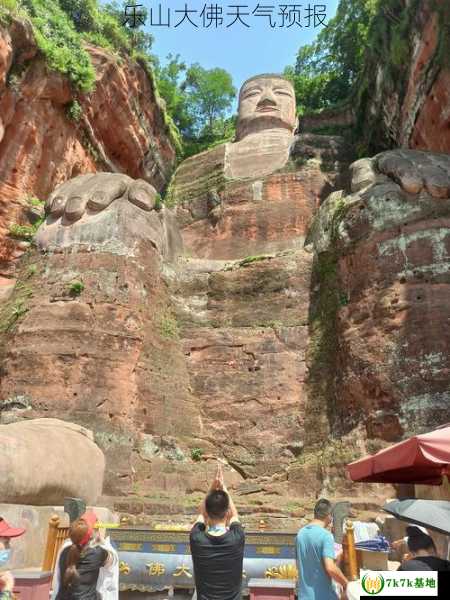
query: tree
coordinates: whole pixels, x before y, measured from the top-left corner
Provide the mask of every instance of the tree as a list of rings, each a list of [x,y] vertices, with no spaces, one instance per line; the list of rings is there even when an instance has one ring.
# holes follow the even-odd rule
[[[192,129],[194,122],[193,118],[188,111],[188,97],[183,87],[184,83],[184,79],[187,68],[186,64],[180,60],[180,55],[175,55],[169,54],[167,57],[167,64],[162,68],[159,63],[156,66],[156,74],[158,82],[158,89],[160,94],[165,101],[167,110],[182,134],[186,135],[192,133]]]
[[[156,69],[159,93],[165,101],[167,110],[182,134],[185,152],[185,156],[193,155],[217,144],[232,139],[235,133],[235,117],[228,116],[236,91],[232,83],[232,78],[225,70],[218,68],[206,70],[197,63],[189,67],[181,60],[179,55],[168,55],[166,64],[162,66],[157,62]]]
[[[81,32],[92,31],[96,29],[97,0],[59,0],[59,4],[63,11],[69,16],[77,31]]]
[[[183,91],[187,94],[187,110],[194,120],[194,129],[197,134],[210,132],[214,132],[214,126],[217,120],[221,119],[225,119],[226,114],[230,109],[237,90],[233,87],[232,78],[229,73],[220,68],[215,68],[207,70],[196,63],[187,70],[186,79],[182,86]]]
[[[348,98],[362,70],[366,46],[369,30],[379,4],[379,0],[340,0],[336,15],[320,33],[314,43],[300,47],[294,68],[288,67],[285,73],[293,82],[296,92],[299,111],[320,109],[334,104]]]
[[[144,24],[140,24],[137,19],[135,23],[136,27],[130,28],[125,22],[125,11],[127,7],[137,6],[137,14],[142,15],[142,19],[145,24],[148,15],[147,10],[143,4],[137,0],[121,0],[121,2],[114,0],[108,3],[104,7],[105,12],[114,18],[124,29],[129,39],[132,49],[145,54],[150,54],[154,39],[153,35],[144,31]],[[152,61],[155,59],[151,56],[148,56]]]

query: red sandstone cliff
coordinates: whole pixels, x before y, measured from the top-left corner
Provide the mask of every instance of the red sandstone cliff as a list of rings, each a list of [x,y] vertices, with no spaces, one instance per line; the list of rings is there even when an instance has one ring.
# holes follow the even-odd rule
[[[221,147],[183,162],[171,185],[188,256],[180,269],[160,274],[160,258],[154,248],[143,245],[131,261],[115,254],[31,256],[22,264],[22,280],[10,309],[24,309],[21,296],[32,290],[26,315],[5,332],[1,397],[14,411],[63,411],[79,422],[89,423],[94,419],[111,469],[106,491],[117,492],[142,483],[142,489],[196,491],[204,484],[185,472],[190,450],[219,451],[248,482],[240,486],[243,494],[262,492],[278,505],[280,495],[343,491],[343,466],[358,453],[395,440],[417,427],[432,426],[448,418],[448,337],[441,325],[447,318],[447,217],[445,202],[402,193],[385,180],[387,193],[359,198],[344,215],[347,204],[336,200],[336,221],[345,225],[355,246],[333,248],[314,266],[301,246],[316,207],[336,182],[337,157],[329,139],[300,137],[286,169],[261,179],[234,183],[225,181]],[[13,47],[20,65],[26,55],[32,62],[15,86],[3,84],[2,107],[9,101],[12,112],[0,111],[7,125],[0,151],[0,166],[5,175],[2,222],[18,211],[21,195],[32,192],[42,197],[59,181],[84,171],[117,168],[161,187],[174,157],[149,80],[135,65],[126,70],[102,51],[91,49],[98,76],[96,93],[80,100],[86,120],[74,124],[64,115],[72,93],[60,75],[48,73],[25,29],[17,44],[12,31],[0,55],[5,74],[10,68]],[[387,79],[378,78],[379,91],[367,106],[366,121],[381,114],[386,145],[415,145],[432,150],[449,150],[450,137],[436,136],[450,103],[433,89],[448,72],[436,62],[438,23],[426,7],[422,9],[423,38],[415,37],[410,70],[405,69],[408,85],[402,93],[387,95]],[[133,85],[140,103],[152,97],[144,127],[124,90]],[[82,143],[87,134],[106,164],[96,164]],[[82,296],[71,297],[67,290],[74,278],[86,284]],[[47,355],[37,352],[45,341]],[[333,228],[332,245],[340,240]]]
[[[396,14],[383,7],[373,27],[370,50],[366,62],[365,74],[359,85],[359,124],[370,154],[379,150],[400,147],[441,152],[450,152],[450,76],[448,23],[450,19],[450,8],[447,2],[435,3],[429,0],[413,3],[403,0],[402,12]]]
[[[35,43],[30,25],[15,19],[7,29],[0,27],[0,270],[4,271],[11,257],[18,253],[17,247],[5,237],[10,222],[20,222],[25,198],[29,195],[43,199],[61,182],[82,173],[100,171],[124,172],[135,178],[143,178],[160,190],[167,184],[175,162],[175,150],[164,117],[164,111],[156,95],[153,82],[141,65],[122,57],[121,61],[99,48],[88,47],[96,73],[95,91],[85,95],[75,94],[65,76],[48,69]],[[75,99],[82,108],[79,120],[72,120],[67,113]]]

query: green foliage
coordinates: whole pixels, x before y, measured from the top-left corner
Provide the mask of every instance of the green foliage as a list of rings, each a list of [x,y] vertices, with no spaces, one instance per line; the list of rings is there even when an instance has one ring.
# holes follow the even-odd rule
[[[339,295],[339,305],[342,306],[347,306],[349,302],[349,300],[348,295],[342,292]]]
[[[85,286],[83,282],[79,281],[75,281],[69,284],[69,294],[74,297],[76,297],[80,295],[85,288]]]
[[[77,31],[94,31],[96,26],[95,19],[97,8],[97,4],[95,0],[59,0],[59,4],[61,8],[69,17]]]
[[[101,157],[99,153],[92,143],[91,140],[85,130],[83,129],[81,133],[81,139],[83,147],[86,149],[91,156],[93,160],[97,163],[99,162]]]
[[[188,66],[177,56],[169,55],[167,65],[161,66],[158,60],[151,52],[154,37],[145,31],[143,27],[131,28],[124,21],[126,7],[136,3],[145,20],[147,9],[139,0],[116,0],[103,4],[96,0],[24,0],[20,3],[13,0],[0,0],[0,19],[12,11],[21,10],[23,15],[31,20],[38,47],[45,57],[49,67],[66,75],[73,84],[74,89],[85,93],[93,90],[95,83],[95,75],[89,54],[84,47],[85,42],[103,47],[113,52],[127,53],[144,67],[154,84],[156,95],[160,95],[166,105],[163,116],[167,130],[176,150],[178,158],[196,153],[232,139],[235,134],[234,120],[226,117],[236,92],[232,84],[231,76],[222,69],[205,69],[197,64]],[[75,99],[67,109],[67,117],[77,122],[82,114],[79,102]],[[12,72],[7,84],[19,90],[19,78]],[[184,153],[180,132],[186,139],[186,148]]]
[[[435,59],[441,67],[449,69],[450,67],[450,37],[448,29],[448,25],[450,22],[450,4],[447,2],[442,2],[439,0],[433,0],[432,5],[434,9],[437,13],[439,18],[439,37],[438,48]]]
[[[67,105],[66,110],[66,114],[69,119],[74,121],[77,122],[81,119],[83,112],[82,108],[78,101],[75,99]]]
[[[156,72],[159,93],[164,100],[168,111],[180,131],[188,132],[193,125],[192,117],[188,112],[188,97],[183,85],[182,79],[187,69],[186,64],[180,60],[180,55],[175,55],[168,54],[166,66],[161,67],[158,63]]]
[[[396,30],[393,35],[391,43],[390,57],[392,65],[396,67],[403,68],[407,62],[409,57],[409,52],[410,52],[408,40],[404,38],[404,34],[400,31]]]
[[[30,309],[21,301],[13,305],[9,314],[8,319],[3,323],[2,321],[0,328],[0,332],[6,332],[11,330],[12,326]]]
[[[117,26],[122,40],[124,35],[127,41],[126,45],[131,51],[142,53],[154,60],[150,53],[154,40],[153,36],[143,30],[143,25],[136,23],[137,27],[131,29],[124,21],[125,10],[127,6],[135,5],[139,6],[138,12],[143,15],[143,21],[147,16],[147,11],[143,2],[139,0],[123,0],[121,2],[113,1],[104,6],[104,13],[102,13],[104,35],[109,39],[113,39],[118,35]],[[106,19],[107,14],[111,19]]]
[[[224,69],[216,68],[208,70],[195,63],[187,70],[184,85],[189,101],[188,108],[188,112],[195,121],[195,128],[197,132],[212,131],[216,120],[225,117],[226,112],[230,109],[234,98],[236,94],[236,90],[233,85],[231,76]]]
[[[422,4],[420,0],[411,0],[406,3],[402,0],[385,0],[378,3],[378,9],[371,22],[367,38],[367,50],[365,56],[365,64],[360,76],[355,96],[356,119],[355,136],[359,141],[358,157],[370,155],[394,147],[395,141],[384,125],[384,108],[382,104],[374,105],[372,101],[375,94],[380,92],[380,80],[382,96],[395,96],[401,105],[408,86],[408,69],[404,67],[410,62],[411,48],[411,32],[414,24],[415,28],[423,26],[417,20],[418,12]],[[382,77],[375,78],[381,67]]]
[[[37,272],[37,265],[35,264],[30,264],[27,269],[26,274],[27,278],[29,278],[36,274]]]
[[[160,211],[163,205],[162,197],[158,192],[155,197],[155,210]]]
[[[30,195],[26,197],[26,202],[30,205],[34,207],[40,207],[44,206],[45,202],[34,196]]]
[[[16,304],[15,304],[12,311],[12,320],[13,324],[16,321],[28,311],[28,308],[21,302]]]
[[[297,113],[300,115],[326,108],[345,97],[347,90],[346,86],[342,86],[340,81],[335,72],[331,71],[312,75],[296,74],[293,67],[287,67],[284,72],[284,76],[291,81],[294,87],[297,101]]]
[[[301,46],[298,52],[295,67],[289,67],[285,70],[285,74],[293,83],[296,91],[298,112],[302,113],[332,106],[349,97],[358,79],[363,67],[366,45],[369,29],[377,8],[378,0],[340,0],[336,15],[320,33],[314,43]]]
[[[27,69],[30,63],[29,59],[22,61],[13,61],[7,74],[6,79],[7,84],[16,94],[20,94],[20,86],[23,76]],[[19,13],[16,14],[19,16]]]
[[[44,221],[46,215],[43,215],[38,219],[31,225],[20,225],[17,223],[12,223],[9,227],[9,234],[10,236],[19,240],[23,240],[28,241],[32,240],[37,231]],[[34,206],[39,208],[43,207],[45,203],[40,199],[33,196],[27,196],[24,201],[31,206]]]
[[[81,39],[67,15],[61,8],[56,0],[23,0],[23,5],[31,20],[37,44],[39,48],[44,55],[50,68],[67,75],[74,86],[82,91],[89,91],[93,89],[95,78],[94,70],[89,55],[81,46]]]
[[[272,258],[274,258],[270,255],[256,255],[252,256],[248,256],[239,262],[239,266],[244,267],[255,262],[266,260]]]
[[[103,6],[96,0],[23,0],[20,4],[12,0],[1,0],[0,9],[0,20],[6,12],[16,11],[20,8],[32,23],[37,45],[46,58],[49,67],[66,75],[77,90],[84,92],[93,91],[95,80],[95,75],[89,54],[83,47],[84,41],[115,51],[132,53],[136,51],[149,52],[154,38],[138,28],[131,30],[122,24],[124,6],[134,3],[130,1],[118,3],[114,2]]]
[[[193,461],[199,462],[201,459],[204,453],[204,451],[200,448],[193,448],[191,451],[191,457]]]
[[[138,28],[131,30],[123,24],[125,6],[134,4],[133,0],[119,3],[113,2],[100,7],[98,0],[58,0],[61,7],[68,16],[75,28],[81,35],[82,39],[99,46],[112,50],[133,52],[134,50],[149,51],[153,42],[153,36],[142,31]]]
[[[161,318],[159,323],[159,327],[161,336],[167,339],[179,339],[179,329],[178,324],[175,318],[170,314],[164,314]]]
[[[19,7],[17,0],[0,0],[0,24],[8,25],[11,14],[17,14]]]
[[[15,73],[14,72],[10,72],[7,76],[7,86],[17,94],[19,93],[20,89],[20,77]]]
[[[153,55],[140,52],[135,52],[133,56],[137,63],[144,69],[152,83],[152,86],[155,91],[155,95],[157,102],[161,107],[164,123],[167,129],[167,131],[176,151],[176,156],[180,159],[183,155],[183,144],[180,132],[171,115],[167,109],[164,98],[161,97],[159,90],[159,85],[157,77],[157,71],[160,67],[159,62]]]
[[[38,229],[44,220],[44,217],[38,219],[34,224],[30,225],[22,225],[14,223],[9,226],[9,235],[14,238],[23,240],[28,241],[32,240]]]
[[[4,9],[9,11],[14,12],[18,10],[18,1],[16,0],[0,0],[0,9]]]
[[[236,91],[232,84],[231,76],[222,69],[213,69],[207,70],[196,64],[189,67],[181,60],[179,55],[168,55],[167,63],[163,66],[156,62],[156,74],[159,93],[165,102],[168,113],[183,136],[183,157],[185,158],[230,140],[235,137],[235,118],[227,117],[227,113],[231,107]]]
[[[214,121],[212,129],[206,127],[198,136],[192,135],[185,137],[183,142],[184,150],[184,158],[191,156],[210,149],[224,143],[233,141],[236,134],[236,116],[226,118],[220,118]]]
[[[0,333],[5,333],[11,330],[13,326],[29,309],[27,305],[28,299],[32,297],[33,293],[31,288],[22,281],[20,279],[15,285],[12,296],[7,302],[0,307]]]

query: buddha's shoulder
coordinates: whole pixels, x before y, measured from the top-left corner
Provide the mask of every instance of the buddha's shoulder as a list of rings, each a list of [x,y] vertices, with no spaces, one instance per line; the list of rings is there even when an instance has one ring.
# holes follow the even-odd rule
[[[184,159],[179,165],[175,174],[177,174],[185,169],[192,169],[193,166],[197,166],[200,168],[214,167],[221,164],[224,164],[228,143],[222,143]]]
[[[201,188],[209,189],[212,187],[217,187],[224,177],[226,161],[227,142],[214,147],[187,158],[182,161],[177,168],[172,178],[168,192],[169,201],[175,204],[179,202],[179,196],[184,198],[191,195],[197,196]]]

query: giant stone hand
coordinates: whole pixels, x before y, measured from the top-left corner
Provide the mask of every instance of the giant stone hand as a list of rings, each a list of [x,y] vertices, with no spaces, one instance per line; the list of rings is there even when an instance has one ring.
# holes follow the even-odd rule
[[[83,174],[58,186],[46,201],[45,210],[52,220],[61,219],[63,224],[69,224],[78,220],[85,214],[97,213],[107,208],[112,202],[120,199],[128,201],[146,211],[152,210],[156,204],[157,192],[150,184],[143,180],[134,180],[126,175],[112,173]]]
[[[357,191],[368,185],[375,183],[379,174],[387,176],[399,185],[406,193],[415,194],[424,192],[435,198],[450,198],[450,155],[419,151],[398,149],[400,150],[387,151],[379,154],[372,159],[362,159],[354,163],[351,168],[352,172],[352,192]]]

